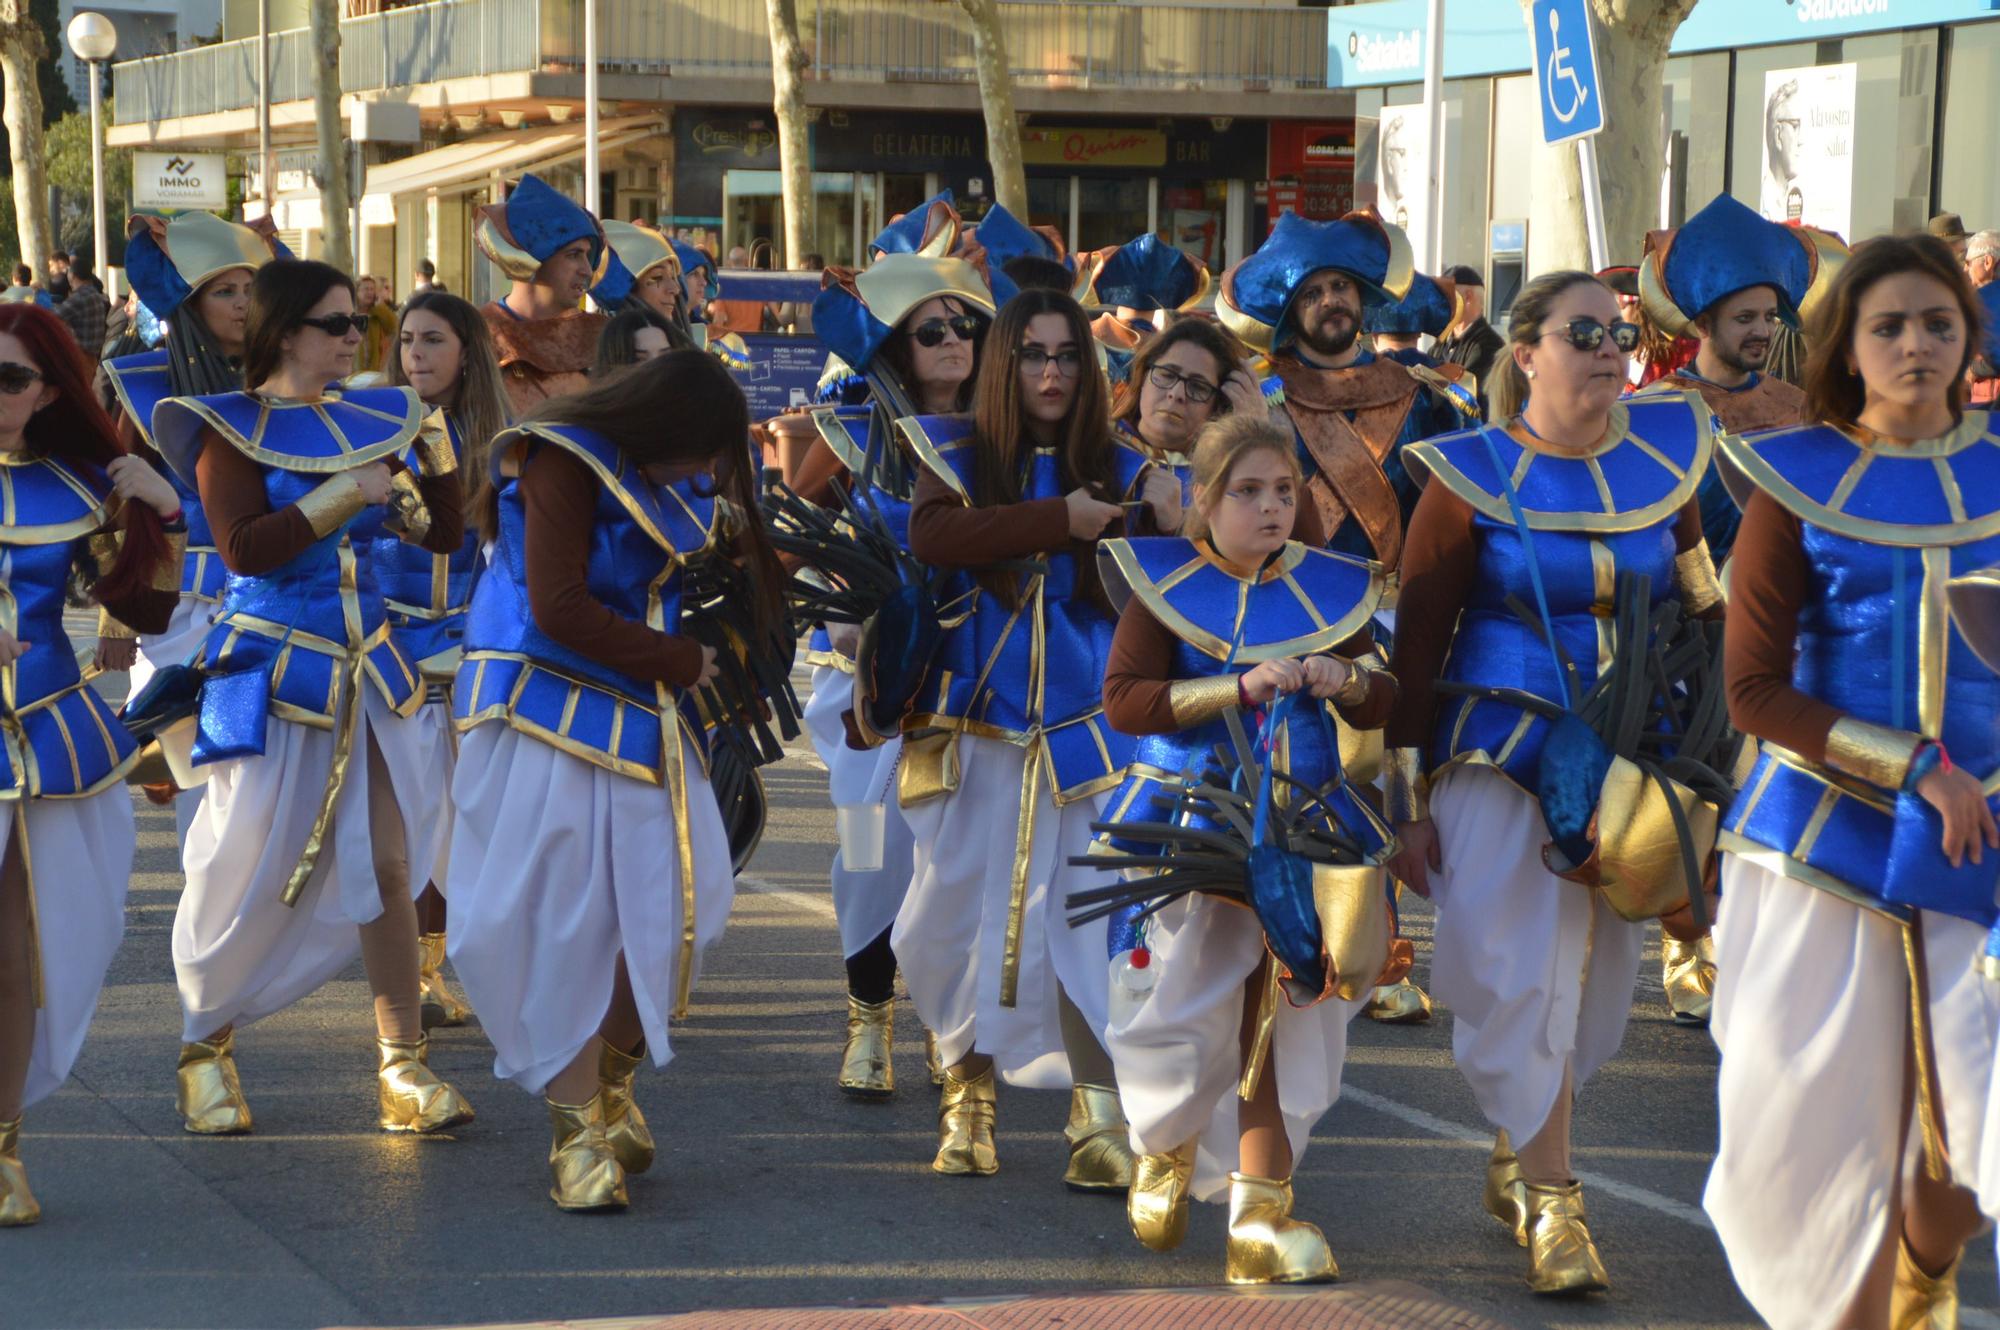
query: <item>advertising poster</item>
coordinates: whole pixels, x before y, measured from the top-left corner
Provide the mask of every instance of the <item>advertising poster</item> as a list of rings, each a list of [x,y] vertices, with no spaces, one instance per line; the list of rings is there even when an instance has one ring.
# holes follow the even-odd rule
[[[1854,165],[1856,66],[1852,64],[1775,70],[1766,72],[1763,124],[1761,215],[1778,222],[1801,222],[1842,235],[1850,234]]]
[[[1431,271],[1429,256],[1424,253],[1429,229],[1426,215],[1429,171],[1429,117],[1423,105],[1383,107],[1379,122],[1376,161],[1377,208],[1381,216],[1407,233],[1419,271]]]

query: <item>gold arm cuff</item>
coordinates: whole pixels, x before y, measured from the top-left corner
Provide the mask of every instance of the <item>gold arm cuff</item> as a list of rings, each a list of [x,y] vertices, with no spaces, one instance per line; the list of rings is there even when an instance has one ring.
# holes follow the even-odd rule
[[[183,530],[166,532],[165,536],[168,549],[167,556],[154,568],[151,586],[153,590],[178,593],[181,589],[187,544],[187,533]]]
[[[1428,818],[1428,783],[1423,773],[1421,749],[1413,747],[1387,749],[1383,755],[1381,781],[1385,799],[1385,813],[1391,824],[1422,821]]]
[[[1675,579],[1684,613],[1691,615],[1700,614],[1725,601],[1726,592],[1719,578],[1706,539],[1677,555],[1675,561]]]
[[[428,533],[431,519],[415,476],[408,469],[394,472],[391,478],[385,526],[405,542],[419,544]]]
[[[307,519],[316,537],[324,538],[339,530],[347,521],[367,507],[358,480],[351,472],[341,472],[330,477],[296,501],[296,506]]]
[[[434,417],[421,426],[413,447],[425,478],[436,478],[457,470],[458,462],[446,428]]]
[[[1900,791],[1922,738],[1916,734],[1844,716],[1834,724],[1827,737],[1825,751],[1827,765],[1844,774],[1854,776],[1890,791]]]
[[[1363,658],[1349,661],[1350,674],[1343,684],[1329,699],[1337,706],[1348,707],[1359,705],[1367,700],[1371,692],[1373,678],[1381,671]]]
[[[96,577],[102,577],[109,573],[122,544],[122,533],[117,527],[92,533],[88,538],[87,548]]]
[[[139,636],[138,632],[112,615],[108,609],[100,607],[98,613],[98,635],[101,639],[134,640]]]
[[[1237,675],[1232,673],[1195,679],[1176,680],[1170,684],[1169,701],[1175,726],[1182,729],[1192,728],[1216,718],[1237,707],[1239,699],[1239,681]]]

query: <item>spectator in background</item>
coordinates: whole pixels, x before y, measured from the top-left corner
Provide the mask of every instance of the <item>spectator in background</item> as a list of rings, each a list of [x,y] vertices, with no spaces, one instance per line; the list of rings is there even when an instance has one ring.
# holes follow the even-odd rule
[[[1986,326],[1983,343],[1968,369],[1968,405],[1989,410],[2000,404],[2000,230],[1983,230],[1968,238],[1964,266],[1986,315]]]
[[[1463,366],[1476,381],[1479,406],[1483,412],[1487,405],[1487,387],[1505,347],[1505,338],[1485,319],[1483,278],[1479,270],[1467,264],[1450,267],[1445,274],[1454,284],[1459,304],[1458,316],[1434,349],[1434,354],[1442,361]]]
[[[436,281],[436,271],[434,263],[426,257],[417,263],[413,283],[413,294],[434,290],[445,291],[445,285]]]
[[[390,348],[396,344],[397,322],[392,308],[384,298],[377,278],[362,275],[357,281],[357,311],[369,320],[355,364],[356,373],[380,372],[386,370]]]
[[[71,289],[71,258],[65,250],[55,250],[46,261],[48,277],[45,288],[52,300],[58,304],[67,298]]]
[[[758,300],[713,300],[709,306],[709,319],[714,331],[741,334],[754,334],[764,330],[768,307]],[[728,251],[726,267],[730,269],[747,269],[751,266],[749,252],[739,244]]]
[[[67,275],[69,295],[57,305],[56,313],[69,328],[94,372],[105,342],[110,303],[86,256],[79,255],[69,264]]]
[[[33,303],[37,300],[38,292],[34,286],[32,269],[26,263],[17,263],[13,270],[13,282],[0,295],[0,302],[15,303]]]
[[[811,301],[780,303],[775,310],[775,320],[779,328],[801,336],[813,335]],[[799,266],[800,271],[822,273],[825,267],[824,257],[816,253],[808,253]]]
[[[1927,228],[1929,234],[1945,242],[1951,249],[1955,257],[1962,263],[1966,261],[1969,237],[1960,215],[1954,212],[1942,212],[1930,218]]]
[[[1983,287],[2000,277],[2000,230],[1982,230],[1970,236],[1966,246],[1963,264],[1970,279],[1975,287]]]

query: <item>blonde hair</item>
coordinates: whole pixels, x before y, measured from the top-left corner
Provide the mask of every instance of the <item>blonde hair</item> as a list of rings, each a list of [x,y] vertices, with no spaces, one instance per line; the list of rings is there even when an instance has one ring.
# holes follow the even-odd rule
[[[1291,433],[1262,412],[1218,417],[1201,429],[1190,462],[1193,484],[1199,492],[1198,500],[1186,509],[1182,534],[1191,539],[1205,539],[1210,535],[1207,509],[1219,501],[1231,474],[1241,460],[1255,452],[1269,451],[1284,459],[1295,486],[1303,483],[1303,475]]]

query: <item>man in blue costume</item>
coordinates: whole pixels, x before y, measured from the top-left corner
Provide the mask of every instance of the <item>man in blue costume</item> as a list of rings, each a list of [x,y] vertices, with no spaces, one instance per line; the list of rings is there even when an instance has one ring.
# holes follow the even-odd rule
[[[596,217],[532,175],[524,176],[505,203],[481,207],[475,227],[474,241],[513,283],[506,295],[481,307],[496,344],[510,406],[517,419],[544,400],[582,389],[606,315],[582,309],[583,296],[603,277],[610,251]]]

